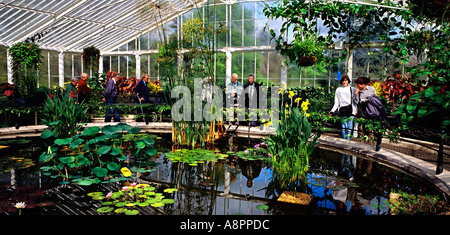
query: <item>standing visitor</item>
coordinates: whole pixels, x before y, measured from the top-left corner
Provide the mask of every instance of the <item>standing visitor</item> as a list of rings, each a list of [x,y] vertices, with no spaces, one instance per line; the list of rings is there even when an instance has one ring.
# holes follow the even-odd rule
[[[116,83],[121,79],[120,74],[116,73],[118,74],[114,74],[112,78],[107,82],[104,97],[103,101],[104,100],[109,105],[115,104],[116,102],[116,98],[118,94],[118,89],[116,85]],[[111,116],[113,112],[114,114],[114,122],[120,122],[120,119],[119,112],[118,108],[114,108],[114,112],[109,106],[108,108],[105,117],[105,122],[111,122],[112,117]]]
[[[386,117],[386,112],[379,98],[376,93],[376,89],[370,89],[367,83],[367,78],[359,77],[355,82],[357,86],[353,100],[357,105],[357,115],[358,115],[364,118],[375,119],[382,119]],[[377,140],[376,151],[379,151],[381,147],[381,141],[382,135],[379,131],[372,134],[374,134]],[[368,133],[363,126],[361,129],[365,134],[369,135],[372,133]]]
[[[231,79],[232,77],[232,82],[229,83],[226,88],[225,92],[228,101],[227,104],[233,104],[234,116],[237,119],[236,108],[239,106],[238,101],[242,91],[243,91],[243,87],[242,83],[238,82],[238,75],[235,73],[233,73]],[[238,119],[235,123],[235,125],[239,125]]]
[[[350,87],[350,78],[346,75],[341,78],[340,82],[342,86],[337,88],[335,94],[335,98],[334,105],[329,113],[333,113],[337,112],[341,118],[341,132],[342,138],[346,139],[350,139],[351,132],[353,124],[353,119],[357,111],[357,107],[355,102],[353,102],[353,95],[357,89]]]
[[[147,103],[149,99],[149,94],[150,90],[148,86],[148,82],[149,76],[146,74],[144,74],[142,78],[137,84],[135,89],[134,90],[138,97],[142,103]]]
[[[72,78],[70,83],[67,86],[64,93],[64,97],[67,99],[74,99],[72,100],[76,103],[78,102],[78,98],[77,87],[76,87],[79,81],[79,79],[77,78]]]
[[[249,121],[247,121],[248,126],[256,126],[257,115],[256,113],[259,106],[259,89],[260,85],[259,84],[255,82],[255,77],[253,73],[250,73],[248,77],[249,81],[244,87],[245,95],[245,107],[247,111],[249,114]]]
[[[85,103],[88,102],[89,97],[91,92],[91,88],[88,87],[86,82],[88,78],[88,76],[86,73],[82,73],[80,77],[81,78],[78,84],[78,88],[77,90],[78,96],[78,100],[80,103],[84,101]]]

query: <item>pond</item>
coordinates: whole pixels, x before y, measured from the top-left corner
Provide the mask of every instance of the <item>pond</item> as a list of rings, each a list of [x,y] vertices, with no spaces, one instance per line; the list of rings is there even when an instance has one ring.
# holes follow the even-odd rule
[[[156,194],[170,202],[157,207],[147,206],[133,206],[142,214],[197,215],[233,215],[237,214],[254,215],[273,214],[277,215],[292,214],[358,214],[367,215],[390,214],[388,202],[390,193],[395,190],[416,194],[439,194],[433,185],[404,173],[370,160],[316,148],[310,158],[310,164],[305,183],[297,190],[314,196],[308,206],[276,201],[277,197],[282,191],[271,185],[272,171],[271,167],[260,160],[247,160],[239,158],[231,153],[253,147],[262,141],[258,139],[228,136],[217,141],[214,146],[208,146],[209,150],[230,155],[216,161],[191,164],[170,161],[165,154],[177,148],[170,143],[171,134],[159,134],[154,146],[159,152],[151,159],[156,163],[152,171],[141,173],[139,183],[148,184]],[[46,149],[39,137],[0,140],[0,182],[0,214],[17,214],[18,210],[12,204],[24,200],[28,206],[22,210],[22,214],[54,215],[65,214],[98,214],[97,209],[101,207],[103,202],[87,195],[91,192],[103,192],[103,195],[121,190],[124,182],[111,182],[82,186],[71,184],[59,185],[59,180],[43,175],[38,164],[38,157]]]

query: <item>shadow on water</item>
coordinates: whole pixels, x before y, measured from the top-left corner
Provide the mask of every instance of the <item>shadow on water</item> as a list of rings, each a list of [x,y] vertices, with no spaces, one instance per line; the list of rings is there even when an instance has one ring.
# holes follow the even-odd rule
[[[252,215],[271,214],[389,214],[389,207],[387,203],[390,191],[399,189],[405,192],[419,194],[438,194],[434,187],[416,178],[369,160],[316,148],[310,158],[310,165],[305,182],[300,182],[294,187],[296,191],[314,195],[308,207],[276,201],[283,190],[276,187],[272,179],[272,168],[261,160],[254,161],[241,159],[231,154],[227,158],[213,162],[206,162],[195,165],[173,162],[166,158],[164,154],[180,147],[172,145],[166,141],[170,139],[170,134],[161,134],[155,145],[159,152],[153,160],[157,164],[154,171],[140,174],[140,180],[156,187],[156,192],[162,192],[167,188],[176,188],[180,190],[170,195],[175,200],[175,204],[167,204],[159,210],[151,209],[141,209],[142,214],[197,215],[219,215],[248,214]],[[26,201],[29,207],[23,210],[23,214],[96,214],[99,203],[86,196],[87,192],[100,191],[107,192],[120,189],[121,185],[117,183],[102,184],[85,187],[74,185],[59,185],[53,179],[41,175],[37,161],[43,146],[38,138],[26,138],[8,142],[0,142],[0,146],[10,146],[0,150],[0,214],[18,214],[12,203]],[[215,142],[214,146],[206,146],[207,149],[224,153],[241,151],[260,143],[259,139],[229,136]],[[269,209],[261,209],[260,205],[268,205]],[[10,159],[20,157],[24,159]]]

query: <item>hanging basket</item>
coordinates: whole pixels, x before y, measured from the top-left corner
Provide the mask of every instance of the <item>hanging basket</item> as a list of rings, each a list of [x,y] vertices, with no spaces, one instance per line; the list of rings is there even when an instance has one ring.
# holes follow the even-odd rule
[[[317,60],[317,57],[315,56],[300,56],[302,57],[298,57],[298,65],[302,67],[306,67],[311,66],[315,64]]]

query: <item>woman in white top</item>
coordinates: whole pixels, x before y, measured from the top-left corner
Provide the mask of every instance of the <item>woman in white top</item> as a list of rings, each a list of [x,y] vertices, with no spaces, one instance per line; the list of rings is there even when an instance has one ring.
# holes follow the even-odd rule
[[[351,133],[353,122],[353,116],[351,115],[356,115],[357,109],[356,104],[352,100],[355,92],[355,88],[349,86],[350,81],[349,76],[345,75],[341,78],[340,82],[343,86],[337,88],[335,94],[335,100],[334,105],[329,113],[334,113],[337,111],[341,117],[342,131],[342,138],[349,139]],[[351,113],[344,114],[344,109],[350,110]]]

